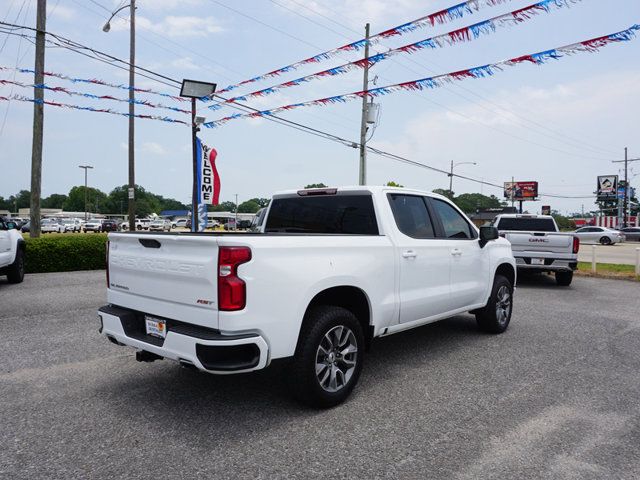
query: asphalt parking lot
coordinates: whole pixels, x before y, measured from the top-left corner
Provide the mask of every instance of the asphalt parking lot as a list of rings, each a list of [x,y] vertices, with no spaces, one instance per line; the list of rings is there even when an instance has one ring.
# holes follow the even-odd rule
[[[136,363],[133,351],[110,344],[98,334],[97,308],[105,302],[104,271],[27,275],[23,284],[11,285],[0,279],[0,479],[260,478],[581,479],[631,479],[640,476],[640,296],[637,282],[576,278],[570,288],[558,288],[550,277],[526,278],[518,288],[512,324],[506,333],[497,337],[479,333],[470,314],[375,341],[357,390],[346,404],[328,411],[307,410],[290,400],[279,372],[274,370],[239,376],[218,377],[184,370],[172,362]]]

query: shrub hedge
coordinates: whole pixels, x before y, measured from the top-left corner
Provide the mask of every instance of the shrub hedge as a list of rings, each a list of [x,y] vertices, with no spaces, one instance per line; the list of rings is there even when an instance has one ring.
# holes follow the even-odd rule
[[[39,238],[25,238],[26,246],[26,273],[60,272],[69,271],[105,269],[106,244],[107,234],[95,234],[52,234],[44,235]]]

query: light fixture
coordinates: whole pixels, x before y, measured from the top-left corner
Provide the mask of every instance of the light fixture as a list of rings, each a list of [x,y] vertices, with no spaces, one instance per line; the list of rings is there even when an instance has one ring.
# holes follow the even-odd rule
[[[206,117],[202,116],[195,116],[195,118],[194,123],[197,125],[201,125],[205,123],[206,121]]]
[[[184,79],[182,83],[180,94],[181,97],[193,98],[197,99],[198,98],[210,97],[215,91],[217,85],[215,83],[211,83]]]

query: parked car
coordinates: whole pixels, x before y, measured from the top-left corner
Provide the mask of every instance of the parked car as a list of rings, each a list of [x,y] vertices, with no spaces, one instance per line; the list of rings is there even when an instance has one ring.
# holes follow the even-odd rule
[[[276,359],[291,359],[284,366],[294,394],[302,401],[318,407],[333,407],[347,398],[359,379],[365,354],[373,339],[403,331],[466,312],[474,312],[480,330],[502,334],[510,323],[517,266],[509,244],[492,225],[477,229],[459,208],[443,196],[405,188],[359,186],[282,192],[274,196],[265,221],[264,233],[148,234],[142,239],[119,233],[110,233],[107,266],[107,305],[99,309],[100,330],[112,343],[136,348],[139,361],[173,359],[184,366],[219,375],[260,370]],[[500,349],[497,343],[492,342],[493,351]]]
[[[135,229],[138,231],[144,230],[148,230],[151,222],[151,219],[136,219],[135,222]],[[129,222],[125,221],[120,224],[121,230],[129,231]]]
[[[83,228],[84,233],[91,231],[95,233],[100,232],[113,232],[118,231],[118,224],[114,220],[104,219],[91,219],[86,222]]]
[[[603,245],[612,245],[624,241],[624,235],[617,231],[606,227],[590,226],[577,229],[573,234],[579,238],[582,243],[599,243]]]
[[[0,275],[6,275],[9,283],[19,283],[23,281],[25,270],[25,241],[17,228],[17,224],[10,219],[5,220],[0,218]]]
[[[64,233],[65,229],[64,225],[58,220],[49,218],[41,220],[41,233]]]
[[[175,220],[173,227],[176,228],[185,228],[187,223],[187,219],[183,218],[181,219],[179,219]]]
[[[27,221],[20,229],[21,232],[24,233],[29,233],[30,231],[30,221]]]
[[[520,214],[503,214],[497,216],[492,223],[498,230],[500,235],[509,241],[519,270],[554,273],[557,285],[566,286],[571,284],[574,271],[577,267],[580,242],[579,238],[570,233],[561,233],[553,217],[542,215]]]
[[[70,232],[74,233],[76,232],[80,232],[82,227],[80,222],[78,219],[64,218],[60,220],[64,228],[64,232]]]
[[[171,222],[170,220],[166,219],[159,218],[157,219],[152,221],[149,225],[149,231],[170,231],[172,227]]]
[[[620,230],[621,232],[625,237],[625,241],[627,241],[640,242],[640,227],[625,227]]]
[[[224,230],[228,231],[231,230],[235,230],[235,219],[232,218],[232,219],[227,220],[224,224]]]

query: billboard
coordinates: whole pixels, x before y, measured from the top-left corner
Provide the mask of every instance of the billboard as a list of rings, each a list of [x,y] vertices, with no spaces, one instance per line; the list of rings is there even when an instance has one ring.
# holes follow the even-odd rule
[[[504,197],[509,199],[518,200],[534,200],[538,195],[538,182],[532,181],[527,181],[523,182],[504,182]]]
[[[598,200],[616,200],[616,193],[618,189],[618,175],[605,175],[603,176],[597,176],[597,190],[596,192]]]

